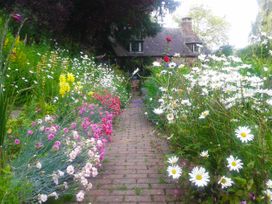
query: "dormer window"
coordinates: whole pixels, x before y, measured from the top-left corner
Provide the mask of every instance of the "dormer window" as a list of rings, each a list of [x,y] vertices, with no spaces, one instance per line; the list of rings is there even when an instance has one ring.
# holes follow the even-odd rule
[[[143,42],[142,40],[138,40],[136,41],[131,41],[129,44],[129,52],[139,52],[137,53],[141,52],[139,53],[143,52]]]
[[[202,49],[201,48],[203,47],[202,44],[198,43],[187,43],[187,45],[193,53],[200,53]]]

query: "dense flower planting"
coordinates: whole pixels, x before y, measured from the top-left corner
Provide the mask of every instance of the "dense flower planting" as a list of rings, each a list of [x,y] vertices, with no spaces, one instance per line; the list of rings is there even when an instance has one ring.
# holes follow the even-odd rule
[[[125,106],[130,97],[127,86],[127,81],[121,71],[104,64],[96,64],[93,58],[81,52],[76,57],[72,57],[68,50],[57,48],[53,49],[48,45],[28,45],[20,39],[19,32],[25,19],[18,14],[13,14],[7,21],[3,20],[0,15],[0,30],[2,34],[0,40],[4,44],[0,48],[1,57],[0,74],[1,81],[0,88],[0,110],[1,114],[0,123],[1,134],[0,141],[0,203],[44,203],[51,200],[64,199],[65,196],[73,196],[77,202],[82,202],[87,192],[92,189],[92,178],[97,176],[105,155],[105,145],[112,140],[111,135],[113,131],[113,121],[121,112],[121,108]],[[8,117],[14,103],[22,106],[19,116],[12,118]],[[15,38],[9,30],[11,19],[16,22],[16,26],[20,26]]]
[[[250,64],[244,64],[240,58],[232,56],[228,57],[209,56],[199,55],[199,62],[195,67],[189,68],[183,65],[178,65],[167,60],[161,65],[157,62],[153,63],[152,75],[145,83],[147,94],[145,100],[148,118],[160,127],[167,131],[169,135],[168,139],[174,147],[174,155],[168,157],[167,174],[182,185],[190,185],[186,196],[187,201],[205,203],[271,203],[271,180],[272,176],[271,167],[271,158],[272,150],[271,146],[272,126],[271,116],[272,112],[271,68],[265,67],[264,75],[256,74],[256,68]]]
[[[66,126],[60,126],[52,116],[47,116],[32,123],[32,127],[28,129],[26,134],[21,138],[20,143],[15,141],[15,145],[23,144],[20,156],[12,162],[16,179],[23,180],[28,177],[27,181],[31,183],[32,192],[26,200],[28,202],[37,202],[41,203],[46,202],[48,198],[52,197],[56,199],[68,191],[72,191],[77,188],[76,199],[80,202],[84,200],[84,194],[92,188],[92,184],[90,178],[97,176],[98,171],[105,154],[105,145],[111,138],[113,114],[105,110],[104,106],[100,106],[96,104],[83,103],[78,109],[77,118]]]

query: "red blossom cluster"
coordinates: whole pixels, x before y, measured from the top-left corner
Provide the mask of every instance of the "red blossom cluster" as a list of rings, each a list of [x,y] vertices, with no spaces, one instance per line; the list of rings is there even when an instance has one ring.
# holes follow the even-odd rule
[[[93,96],[93,98],[97,100],[113,114],[113,116],[116,116],[120,114],[121,112],[121,103],[119,97],[111,95],[110,93],[106,93],[105,91],[105,94],[101,95],[97,93],[96,92]]]

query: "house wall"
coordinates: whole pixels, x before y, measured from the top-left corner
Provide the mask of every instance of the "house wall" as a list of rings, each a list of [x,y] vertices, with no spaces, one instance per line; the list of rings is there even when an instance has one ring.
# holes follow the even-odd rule
[[[173,57],[172,56],[171,61],[174,62],[179,65],[182,64],[190,66],[192,66],[196,63],[197,59],[197,57]],[[153,58],[155,62],[156,61],[157,61],[161,63],[163,62],[163,58],[161,57],[155,57]]]

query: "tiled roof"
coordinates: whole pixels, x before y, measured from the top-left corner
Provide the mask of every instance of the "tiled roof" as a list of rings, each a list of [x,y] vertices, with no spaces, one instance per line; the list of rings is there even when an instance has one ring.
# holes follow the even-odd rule
[[[198,37],[193,33],[188,36],[188,34],[186,37],[181,28],[162,28],[162,29],[156,36],[152,37],[148,37],[144,39],[143,46],[143,52],[141,53],[130,52],[123,46],[116,42],[111,38],[112,45],[115,52],[117,56],[121,57],[140,56],[160,57],[165,55],[166,54],[170,56],[172,56],[176,53],[178,53],[182,56],[194,57],[198,55],[197,53],[193,53],[186,44],[187,43],[198,43],[202,44],[202,43]],[[172,40],[171,42],[167,44],[165,37],[170,36]],[[168,45],[168,50],[167,48]]]

